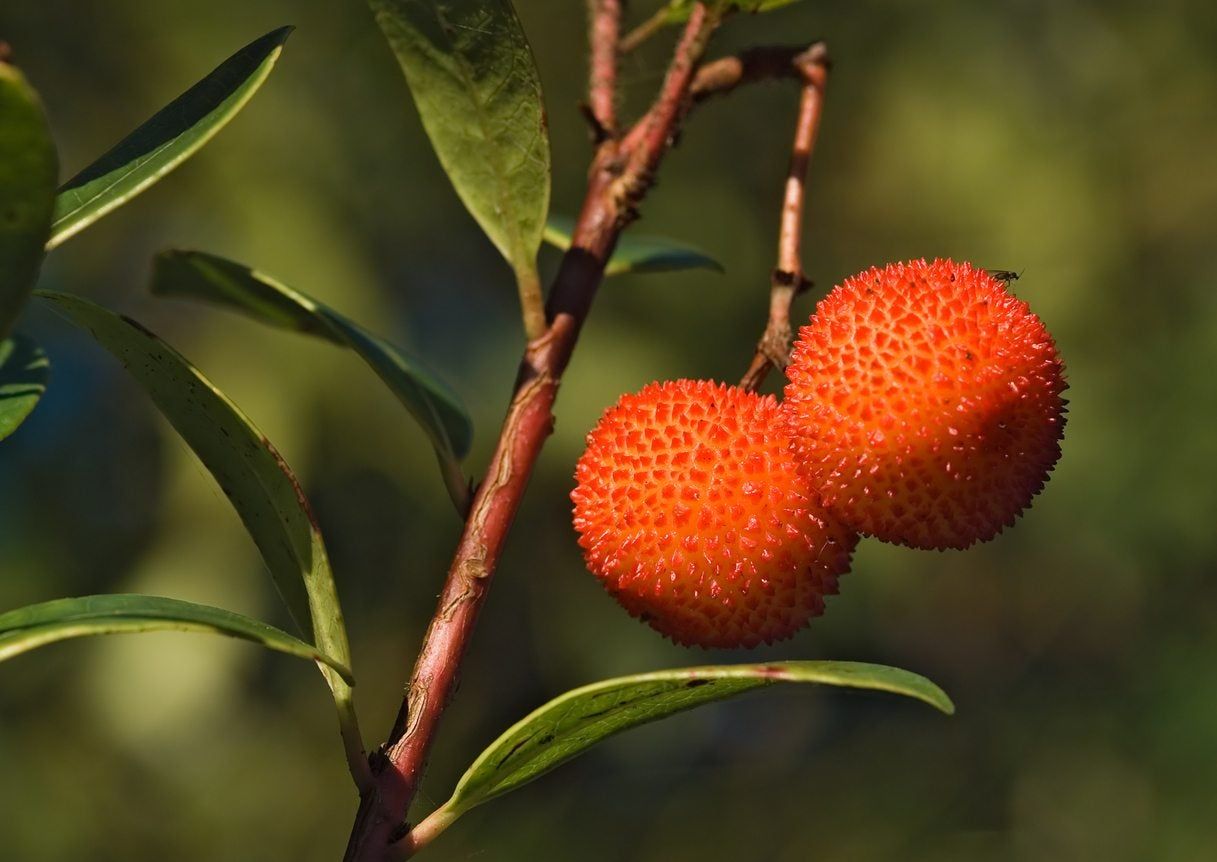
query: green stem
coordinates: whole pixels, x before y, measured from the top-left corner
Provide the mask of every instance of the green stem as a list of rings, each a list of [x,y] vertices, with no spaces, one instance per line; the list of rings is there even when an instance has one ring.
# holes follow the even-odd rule
[[[548,327],[544,304],[541,282],[535,260],[530,260],[527,264],[515,266],[515,272],[525,330],[528,342],[534,341],[544,335]]]
[[[447,458],[437,453],[437,458],[446,490],[459,516],[463,519],[468,515],[472,499],[472,495],[469,481],[460,467]]]
[[[626,54],[631,52],[640,45],[664,27],[668,22],[669,8],[665,5],[653,15],[622,38],[619,45],[619,53]]]
[[[460,812],[451,809],[446,805],[433,812],[417,825],[410,832],[395,848],[400,854],[399,859],[408,859],[441,834],[460,816]]]
[[[338,715],[339,728],[350,773],[358,790],[361,795],[368,791],[374,783],[354,705],[352,687],[339,677],[337,673],[326,666],[320,666],[331,688]]]

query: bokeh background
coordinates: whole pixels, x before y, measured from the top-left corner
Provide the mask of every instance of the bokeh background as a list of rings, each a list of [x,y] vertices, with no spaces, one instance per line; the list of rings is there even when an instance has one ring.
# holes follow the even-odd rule
[[[583,569],[569,523],[568,492],[583,433],[619,394],[665,376],[739,377],[760,329],[796,95],[790,85],[761,85],[699,110],[665,167],[639,229],[691,240],[719,256],[728,272],[618,278],[604,286],[559,398],[559,418],[511,540],[416,813],[442,801],[472,757],[508,724],[555,693],[605,676],[710,661],[781,657],[871,660],[906,666],[941,682],[959,706],[953,719],[897,698],[805,689],[767,691],[628,733],[523,790],[471,813],[427,852],[437,860],[1202,860],[1217,852],[1217,474],[1217,163],[1217,13],[1209,0],[880,3],[822,0],[732,22],[712,49],[827,38],[836,61],[812,175],[806,253],[815,295],[868,264],[942,254],[1023,273],[1015,288],[1051,326],[1069,367],[1071,405],[1063,458],[1044,494],[1014,530],[968,553],[921,553],[865,542],[827,615],[790,642],[754,653],[711,654],[674,647],[624,615]],[[501,418],[522,341],[509,273],[456,200],[431,153],[395,64],[362,3],[315,0],[3,0],[0,33],[48,103],[66,178],[244,43],[283,22],[299,25],[269,83],[231,127],[172,177],[49,256],[41,285],[111,303],[170,339],[252,415],[302,476],[324,527],[350,624],[365,732],[374,744],[386,733],[458,531],[423,435],[354,356],[214,310],[147,298],[148,258],[166,246],[198,247],[247,262],[325,300],[429,360],[463,393],[478,423],[471,470],[481,469]],[[355,807],[326,691],[313,668],[242,644],[191,635],[147,635],[61,644],[0,665],[0,856],[14,860],[337,860]],[[109,355],[35,304],[21,324],[51,351],[54,383],[32,420],[0,448],[0,608],[93,591],[143,591],[208,602],[286,623],[254,549],[215,485]],[[584,76],[582,5],[566,0],[518,0],[547,91],[555,156],[554,211],[576,210],[590,147],[576,108]],[[623,64],[627,106],[641,106],[659,82],[667,46],[663,40]]]

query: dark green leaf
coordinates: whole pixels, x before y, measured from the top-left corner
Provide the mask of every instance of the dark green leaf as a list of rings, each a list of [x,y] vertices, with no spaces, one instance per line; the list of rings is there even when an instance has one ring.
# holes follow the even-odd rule
[[[29,339],[19,335],[0,342],[0,440],[10,436],[30,414],[45,391],[49,374],[49,360],[39,346]]]
[[[222,609],[161,597],[137,595],[111,594],[55,600],[0,614],[0,662],[44,645],[73,638],[95,635],[155,631],[182,631],[215,633],[249,640],[271,649],[321,663],[351,682],[350,669],[314,647],[266,623]]]
[[[777,683],[811,683],[886,691],[919,699],[949,714],[954,707],[942,690],[928,680],[911,672],[884,666],[850,662],[796,661],[781,663],[698,667],[656,672],[607,680],[571,691],[551,701],[509,729],[480,755],[461,779],[451,799],[442,807],[453,816],[523,785],[580,754],[603,739],[630,728],[692,708]]]
[[[422,121],[441,162],[460,197],[480,226],[516,271],[535,275],[535,262],[548,207],[550,188],[550,151],[540,83],[533,55],[510,0],[369,0],[377,20],[405,74]]]
[[[201,252],[170,250],[156,256],[151,291],[160,295],[199,299],[229,307],[270,325],[313,335],[356,351],[422,426],[435,448],[447,482],[456,484],[455,492],[467,493],[459,461],[467,454],[472,438],[472,423],[458,396],[437,376],[416,359],[374,335],[318,301],[244,265]]]
[[[17,69],[0,60],[0,342],[7,337],[35,282],[44,254],[44,249],[50,230],[58,168],[56,152],[40,100]]]
[[[606,276],[628,273],[640,273],[703,269],[724,272],[723,267],[718,261],[694,246],[666,238],[626,233],[619,242],[605,269]],[[559,216],[551,216],[546,226],[544,238],[549,244],[564,250],[569,248],[574,225],[570,218]]]
[[[758,13],[770,11],[798,2],[800,0],[718,0],[717,6],[722,12],[737,11],[752,13]],[[667,23],[680,23],[686,21],[697,0],[671,0],[668,7]]]
[[[46,248],[51,249],[155,183],[204,145],[244,107],[269,74],[293,28],[284,26],[245,46],[97,160],[63,185],[56,200],[52,234]]]

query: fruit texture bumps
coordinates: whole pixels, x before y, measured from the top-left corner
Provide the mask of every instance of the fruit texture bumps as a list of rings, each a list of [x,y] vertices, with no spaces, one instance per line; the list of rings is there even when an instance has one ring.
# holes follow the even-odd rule
[[[589,569],[626,609],[678,643],[711,647],[751,646],[788,637],[824,610],[824,596],[835,593],[837,577],[846,571],[857,537],[825,512],[798,471],[776,400],[707,381],[682,380],[652,384],[619,400],[588,435],[588,449],[577,464],[573,519]]]
[[[846,280],[820,303],[810,323],[800,331],[788,371],[785,407],[802,469],[834,512],[850,527],[883,540],[923,548],[962,548],[991,538],[1013,522],[1043,486],[1059,455],[1065,413],[1063,368],[1050,334],[1025,303],[1010,295],[1005,283],[966,263],[921,260],[870,269]]]

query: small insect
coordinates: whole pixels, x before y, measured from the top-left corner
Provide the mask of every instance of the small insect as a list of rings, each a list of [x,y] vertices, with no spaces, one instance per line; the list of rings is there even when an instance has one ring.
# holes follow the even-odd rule
[[[993,278],[1007,283],[1018,280],[1021,276],[1021,271],[1017,272],[1006,270],[985,270]]]

